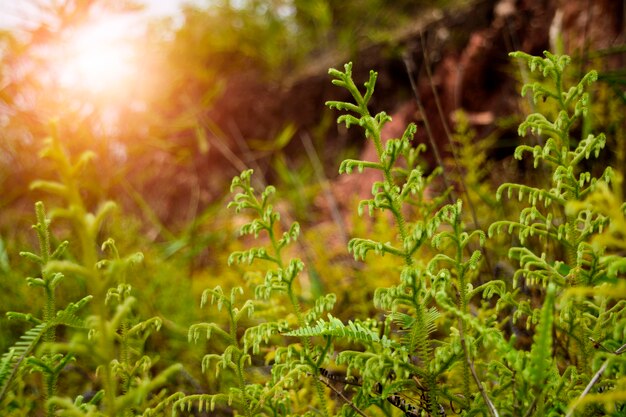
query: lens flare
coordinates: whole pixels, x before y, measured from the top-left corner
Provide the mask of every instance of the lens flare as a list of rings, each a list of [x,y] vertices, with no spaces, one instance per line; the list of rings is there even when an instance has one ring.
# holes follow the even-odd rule
[[[57,82],[61,88],[81,94],[86,93],[97,95],[117,95],[127,90],[131,86],[133,77],[136,73],[135,54],[132,37],[123,21],[117,21],[113,18],[104,18],[98,21],[78,27],[65,34],[62,40],[52,52],[53,56],[52,69]]]

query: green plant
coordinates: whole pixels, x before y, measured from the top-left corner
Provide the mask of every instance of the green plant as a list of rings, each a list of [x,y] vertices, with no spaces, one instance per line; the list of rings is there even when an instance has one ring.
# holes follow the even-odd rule
[[[519,221],[496,221],[490,228],[491,236],[501,230],[516,232],[521,246],[510,248],[509,256],[521,265],[512,278],[514,284],[537,285],[547,289],[541,309],[534,307],[518,288],[513,295],[505,298],[515,306],[514,322],[525,316],[528,324],[537,323],[533,346],[525,363],[530,362],[530,369],[512,368],[510,378],[516,378],[516,372],[526,376],[527,385],[507,381],[517,388],[516,401],[529,416],[564,412],[568,404],[591,381],[598,357],[603,355],[596,346],[605,346],[616,353],[625,340],[615,330],[621,328],[625,313],[623,301],[604,294],[585,299],[572,295],[571,289],[594,292],[607,285],[614,285],[616,276],[607,272],[618,259],[604,257],[604,247],[592,243],[605,228],[611,228],[611,218],[596,207],[580,204],[600,189],[605,189],[614,177],[612,168],[608,167],[597,177],[581,166],[586,159],[597,157],[605,145],[605,136],[590,133],[578,140],[572,137],[572,131],[590,109],[590,96],[586,89],[597,77],[595,71],[588,72],[577,84],[568,88],[564,85],[565,71],[570,59],[566,56],[556,56],[546,52],[544,59],[517,52],[511,55],[527,62],[531,70],[540,72],[551,81],[550,87],[538,82],[524,86],[522,92],[532,91],[534,101],[553,100],[558,110],[553,115],[533,113],[519,127],[521,136],[529,131],[547,136],[544,146],[521,145],[516,149],[515,157],[520,160],[525,153],[532,153],[535,168],[542,165],[551,177],[551,188],[539,188],[513,183],[503,184],[498,191],[498,199],[505,193],[510,197],[515,193],[520,200],[527,198],[528,205],[521,210]],[[597,415],[606,411],[598,408],[589,407],[578,411],[588,415]],[[526,396],[526,404],[519,403]],[[609,384],[614,389],[619,384]],[[615,402],[608,401],[615,408]]]
[[[387,254],[401,259],[400,284],[389,288],[378,288],[374,298],[375,305],[389,313],[382,339],[373,337],[365,331],[353,333],[349,331],[353,324],[346,326],[336,320],[319,322],[317,326],[297,330],[295,334],[349,336],[365,345],[365,351],[345,351],[338,354],[337,361],[348,365],[348,371],[358,371],[363,381],[362,389],[351,407],[357,409],[375,403],[383,409],[386,400],[394,405],[396,393],[402,391],[414,391],[422,398],[419,408],[431,416],[445,413],[443,398],[462,407],[468,406],[461,398],[470,398],[470,371],[484,396],[486,404],[490,403],[476,374],[468,345],[470,322],[485,334],[489,330],[468,317],[469,300],[485,288],[471,288],[471,271],[477,269],[481,256],[478,250],[464,256],[468,243],[477,237],[481,243],[485,238],[482,232],[465,233],[461,221],[461,202],[441,207],[445,194],[430,201],[424,198],[426,186],[432,182],[438,170],[425,179],[417,162],[423,146],[413,147],[410,142],[415,132],[415,125],[409,125],[402,138],[388,140],[383,148],[381,134],[382,126],[391,119],[383,112],[371,117],[367,106],[374,90],[376,74],[371,72],[363,95],[352,80],[350,63],[343,72],[331,70],[334,84],[348,89],[357,103],[329,102],[329,106],[352,113],[340,116],[337,122],[344,122],[347,126],[358,125],[364,129],[366,137],[373,141],[379,157],[378,161],[345,160],[341,165],[340,173],[350,173],[355,168],[361,172],[364,168],[382,170],[384,180],[373,185],[373,199],[359,203],[360,214],[366,206],[371,216],[377,210],[389,212],[395,221],[398,239],[397,244],[359,238],[352,239],[348,247],[357,259],[364,259],[370,251],[383,255]],[[431,336],[442,319],[442,310],[458,318],[458,329],[438,344]],[[441,388],[441,380],[449,374],[462,381],[462,397],[446,388]],[[423,261],[432,240],[432,248],[441,252],[428,262]]]
[[[91,202],[79,177],[91,157],[85,153],[75,161],[54,133],[44,154],[53,158],[60,181],[37,181],[32,186],[60,197],[61,207],[50,211],[53,218],[66,221],[80,246],[63,241],[55,249],[43,203],[36,203],[38,253],[25,252],[22,257],[37,264],[39,277],[27,279],[29,286],[42,289],[41,312],[7,313],[31,326],[0,359],[0,406],[8,415],[109,416],[158,416],[202,413],[281,416],[310,415],[439,417],[447,415],[482,416],[621,416],[626,406],[626,286],[625,282],[626,214],[620,172],[592,164],[607,144],[604,134],[592,135],[584,118],[589,116],[593,71],[569,88],[566,84],[569,58],[545,53],[544,58],[514,53],[544,79],[525,86],[523,92],[531,91],[540,111],[527,116],[518,133],[543,135],[540,146],[519,145],[514,155],[518,160],[530,155],[542,178],[526,185],[509,181],[499,186],[496,197],[500,202],[508,195],[506,210],[496,210],[481,168],[486,150],[470,156],[471,134],[461,126],[457,138],[465,153],[458,155],[466,171],[467,198],[482,200],[480,222],[489,228],[486,234],[463,212],[469,201],[449,201],[449,191],[432,196],[441,168],[427,175],[419,158],[425,147],[412,143],[417,127],[409,124],[402,137],[383,141],[381,131],[390,118],[383,112],[372,116],[368,108],[377,77],[372,71],[363,91],[353,82],[350,63],[341,71],[330,69],[334,84],[348,90],[354,102],[332,101],[326,104],[342,113],[337,122],[361,127],[377,151],[376,161],[348,159],[340,164],[340,174],[377,170],[383,178],[372,185],[372,198],[359,202],[357,212],[375,219],[347,244],[355,262],[341,267],[360,288],[354,294],[372,294],[372,308],[345,308],[333,293],[322,295],[305,287],[333,268],[323,265],[307,269],[300,258],[299,223],[286,221],[271,185],[258,192],[252,184],[252,170],[245,171],[232,180],[234,223],[244,223],[239,230],[248,249],[232,251],[227,263],[245,278],[245,285],[230,285],[230,276],[202,292],[201,307],[214,306],[206,321],[188,327],[188,345],[204,349],[201,369],[207,380],[192,393],[170,390],[173,377],[183,373],[183,364],[146,347],[147,340],[168,320],[159,316],[143,319],[139,291],[134,284],[145,258],[139,252],[123,257],[113,239],[100,240],[104,224],[114,204]],[[160,255],[177,266],[191,261],[199,251],[196,239],[201,222],[194,223]],[[484,253],[498,264],[517,265],[501,279],[494,279]],[[57,289],[69,287],[69,278],[77,282],[70,294],[82,291],[77,301],[65,303]],[[74,390],[70,361],[89,375]],[[508,208],[518,208],[519,219],[504,218]],[[189,252],[175,261],[170,256],[183,249]],[[195,278],[194,269],[186,269],[185,277]],[[89,301],[90,316],[83,312]]]
[[[54,251],[51,246],[50,221],[46,216],[45,208],[41,201],[35,204],[37,223],[32,227],[36,230],[39,242],[39,254],[31,252],[22,252],[21,255],[39,266],[40,277],[26,278],[29,286],[42,289],[44,294],[43,312],[40,319],[30,313],[8,312],[7,317],[13,320],[17,319],[22,320],[34,326],[21,336],[20,340],[2,356],[0,367],[0,405],[5,398],[13,380],[25,371],[38,372],[43,375],[44,387],[44,402],[56,395],[58,378],[61,372],[68,363],[75,359],[73,354],[56,354],[45,347],[38,352],[35,349],[43,343],[54,343],[56,336],[56,328],[61,325],[85,329],[86,325],[83,319],[75,314],[92,299],[90,295],[84,297],[76,303],[70,303],[64,310],[58,310],[56,304],[56,289],[65,276],[54,268],[54,261],[60,258],[67,248],[69,242],[63,241]],[[55,409],[54,405],[50,403],[46,408],[46,414],[50,416],[54,415]],[[12,407],[10,403],[4,405],[9,411]]]
[[[40,253],[22,252],[24,257],[40,265],[41,277],[28,279],[29,285],[42,288],[44,292],[43,318],[39,319],[28,313],[8,313],[8,317],[24,319],[35,325],[2,358],[0,380],[2,388],[0,399],[4,396],[23,361],[24,369],[43,373],[45,392],[39,407],[45,406],[48,415],[131,416],[151,403],[150,394],[167,383],[169,378],[181,369],[180,365],[173,363],[156,375],[151,369],[155,358],[143,354],[144,343],[151,333],[160,328],[162,321],[158,316],[143,321],[134,316],[133,307],[137,299],[131,294],[132,288],[127,279],[130,268],[144,260],[140,252],[124,258],[120,256],[113,239],[108,239],[101,245],[100,251],[111,253],[109,258],[102,259],[96,243],[105,217],[115,205],[111,202],[104,202],[96,214],[89,212],[82,191],[80,174],[93,154],[83,153],[75,163],[58,138],[55,128],[42,155],[52,158],[61,181],[36,181],[32,187],[53,193],[61,198],[65,206],[52,211],[54,217],[68,220],[75,236],[80,237],[79,262],[69,252],[71,246],[66,240],[52,251],[49,224],[42,203],[36,203],[37,222],[35,226],[40,244]],[[78,358],[83,366],[93,366],[88,372],[94,372],[102,389],[89,399],[80,394],[74,399],[63,397],[57,392],[61,374],[66,371],[68,363]],[[66,276],[85,283],[88,294],[62,310],[57,310],[55,290]],[[68,335],[64,341],[56,341],[55,328],[60,325],[77,328],[78,332]],[[78,310],[91,300],[93,313],[87,318],[77,315]],[[87,390],[86,384],[79,387]]]
[[[226,394],[207,394],[187,396],[182,398],[172,397],[174,409],[188,409],[197,402],[201,410],[205,408],[213,410],[217,402],[222,401],[235,406],[241,413],[251,416],[261,413],[274,414],[292,414],[299,410],[305,412],[290,400],[295,386],[303,386],[296,382],[307,374],[318,375],[329,353],[330,343],[320,346],[314,346],[309,338],[303,336],[299,343],[289,343],[281,348],[276,337],[292,328],[305,326],[333,306],[335,299],[333,294],[318,298],[310,310],[304,312],[297,290],[298,277],[305,267],[298,258],[287,259],[285,253],[287,246],[298,238],[300,230],[298,223],[292,223],[286,231],[280,232],[280,215],[272,206],[272,196],[276,190],[270,185],[258,196],[251,184],[252,171],[248,170],[232,180],[231,191],[239,190],[230,205],[238,212],[247,211],[253,213],[253,219],[242,226],[240,230],[241,235],[252,235],[259,240],[264,233],[267,245],[231,253],[229,264],[251,264],[255,262],[265,262],[271,266],[266,272],[262,282],[253,282],[256,301],[248,300],[240,307],[236,307],[236,296],[244,290],[238,287],[231,289],[230,297],[226,297],[219,286],[205,291],[202,300],[203,306],[211,296],[211,304],[216,303],[219,310],[225,307],[229,319],[227,331],[215,323],[196,324],[189,329],[190,340],[198,341],[201,333],[206,333],[207,339],[216,335],[226,341],[227,347],[222,354],[207,354],[203,360],[203,371],[208,371],[210,364],[216,361],[216,375],[220,374],[220,368],[233,374],[233,385]],[[271,342],[275,347],[266,353],[266,361],[272,361],[271,376],[263,383],[247,383],[252,355],[260,352],[261,344]],[[271,315],[263,317],[265,322],[247,328],[242,336],[237,336],[241,320],[247,316],[259,316],[258,311],[269,308]],[[311,405],[319,407],[321,415],[327,415],[326,398],[320,382],[314,378],[313,389],[316,400],[310,399]],[[284,296],[292,308],[284,319],[275,319],[276,309],[271,307],[272,303],[280,304]]]
[[[291,335],[348,338],[362,343],[362,351],[344,350],[337,355],[337,362],[347,364],[349,372],[358,372],[363,384],[344,412],[369,407],[378,397],[396,405],[396,393],[409,390],[420,394],[420,405],[402,408],[406,415],[445,414],[444,398],[452,410],[461,409],[468,415],[552,415],[580,413],[595,415],[621,410],[622,367],[615,365],[610,376],[605,373],[610,364],[622,364],[624,301],[601,290],[605,285],[616,285],[617,272],[622,268],[621,256],[606,257],[595,236],[610,225],[610,218],[588,202],[591,195],[609,184],[613,175],[610,166],[598,177],[580,168],[581,161],[599,153],[604,146],[604,135],[590,135],[576,142],[569,132],[588,110],[589,96],[585,88],[595,77],[593,71],[571,88],[564,88],[564,72],[569,60],[546,53],[545,59],[515,53],[552,80],[553,88],[537,82],[523,88],[533,90],[535,99],[555,99],[559,108],[551,121],[545,114],[531,114],[520,127],[520,135],[529,130],[548,136],[544,146],[519,146],[514,156],[519,159],[526,152],[532,152],[536,165],[546,161],[553,185],[547,189],[511,183],[500,186],[498,198],[505,192],[528,198],[529,207],[522,208],[519,221],[499,220],[488,228],[492,236],[503,230],[515,231],[522,246],[512,246],[508,254],[521,265],[513,276],[513,291],[504,281],[492,280],[475,288],[471,285],[479,268],[480,251],[466,251],[473,236],[482,244],[486,236],[480,231],[466,231],[461,221],[461,202],[445,206],[425,221],[408,222],[402,206],[420,182],[419,171],[394,168],[402,149],[408,149],[411,126],[401,140],[390,140],[384,150],[380,137],[381,127],[389,118],[383,113],[371,117],[366,105],[373,92],[375,73],[371,74],[363,95],[352,81],[349,64],[342,73],[331,69],[335,84],[349,89],[357,104],[330,101],[330,106],[353,113],[339,117],[339,122],[363,127],[367,137],[373,139],[380,161],[343,161],[341,172],[367,168],[383,170],[384,181],[373,185],[374,199],[361,202],[359,208],[388,210],[396,223],[400,245],[359,238],[350,241],[349,250],[362,259],[369,251],[403,258],[400,286],[378,289],[373,302],[388,313],[382,338],[353,323],[346,325],[330,316],[328,320],[287,333]],[[516,326],[523,317],[533,336],[528,350],[516,346],[516,338],[507,338],[505,330],[511,323]],[[416,255],[417,249],[430,242],[439,253],[426,262]],[[603,373],[607,379],[603,389],[614,394],[588,395]],[[498,320],[497,312],[508,305],[514,309],[512,320]],[[485,301],[497,294],[496,311]],[[611,353],[609,358],[595,347],[602,346]],[[498,352],[498,359],[486,356],[488,350]],[[480,311],[470,314],[470,306],[481,306]],[[439,326],[453,330],[443,335]],[[396,182],[403,172],[405,181]],[[474,298],[482,294],[483,302]]]

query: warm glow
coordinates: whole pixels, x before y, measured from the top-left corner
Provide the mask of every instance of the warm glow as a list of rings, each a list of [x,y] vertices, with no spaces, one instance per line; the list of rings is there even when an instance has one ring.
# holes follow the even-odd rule
[[[61,88],[79,93],[90,93],[100,95],[119,95],[131,86],[133,77],[136,73],[133,44],[127,25],[110,17],[93,23],[76,28],[66,35],[56,51],[52,51],[53,71],[55,77]]]

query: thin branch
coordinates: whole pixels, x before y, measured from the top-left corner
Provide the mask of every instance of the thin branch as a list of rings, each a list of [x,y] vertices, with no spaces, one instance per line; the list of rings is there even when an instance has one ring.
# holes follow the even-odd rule
[[[338,390],[331,384],[324,379],[322,378],[318,378],[319,380],[333,391],[345,401],[355,412],[364,417],[369,417],[361,411],[357,406],[341,392]]]
[[[459,317],[459,330],[460,340],[462,347],[465,354],[465,359],[467,363],[473,378],[477,385],[482,397],[486,404],[492,417],[499,417],[499,414],[493,403],[490,399],[486,391],[475,370],[474,365],[469,353],[466,342],[464,332],[463,320]]]
[[[329,205],[331,217],[338,227],[340,236],[343,242],[347,245],[349,239],[344,220],[340,212],[339,206],[332,192],[329,181],[324,172],[323,166],[317,153],[313,145],[310,135],[305,132],[300,137],[316,175],[324,193],[326,199]]]
[[[426,114],[414,77],[417,76],[413,60],[406,53],[404,57],[404,62],[416,103],[423,120],[425,130],[438,166],[443,170],[442,177],[444,184],[446,190],[450,189],[450,183],[446,174],[446,171],[441,157]],[[449,193],[448,198],[450,204],[454,203]]]
[[[466,349],[466,355],[467,355],[466,359],[468,362],[469,368],[483,398],[488,407],[490,412],[493,417],[499,417],[499,414],[493,403],[490,399],[475,370],[473,363],[469,357],[469,353]]]
[[[578,399],[574,403],[571,408],[567,411],[566,417],[571,417],[575,411],[576,405],[582,401],[585,396],[589,394],[589,393],[593,387],[598,381],[608,366],[610,359],[611,358],[607,358],[604,362],[600,368],[594,375]],[[626,344],[624,344],[619,348],[613,352],[615,355],[619,355],[623,353],[626,349]]]

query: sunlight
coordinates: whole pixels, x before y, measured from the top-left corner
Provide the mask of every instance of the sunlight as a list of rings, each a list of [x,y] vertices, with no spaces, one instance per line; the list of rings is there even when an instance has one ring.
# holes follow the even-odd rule
[[[68,34],[52,53],[52,63],[54,76],[60,87],[78,93],[88,93],[100,96],[116,96],[125,92],[132,84],[133,77],[137,72],[135,62],[135,54],[132,39],[127,23],[112,17],[108,17],[96,22],[76,28]]]

